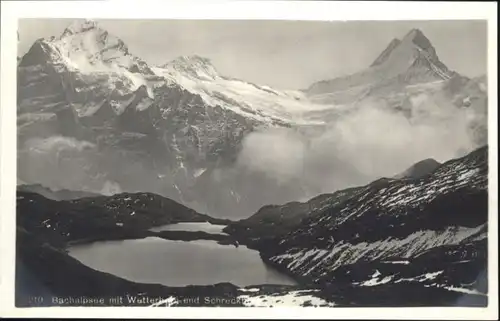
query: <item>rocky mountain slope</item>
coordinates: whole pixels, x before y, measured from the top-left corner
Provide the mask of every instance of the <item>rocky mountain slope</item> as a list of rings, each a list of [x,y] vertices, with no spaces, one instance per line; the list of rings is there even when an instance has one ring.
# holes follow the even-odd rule
[[[368,295],[388,291],[402,300],[408,299],[407,289],[423,287],[437,288],[459,293],[469,293],[485,298],[488,289],[484,278],[487,268],[488,174],[488,158],[487,147],[482,147],[464,157],[446,162],[430,174],[417,178],[391,179],[366,185],[341,202],[328,203],[318,211],[313,210],[286,234],[267,238],[255,244],[264,259],[292,275],[320,284],[360,288],[367,293],[359,298],[367,304],[372,300]]]
[[[331,194],[323,194],[313,198],[306,202],[291,202],[281,205],[268,205],[261,208],[253,215],[249,217],[229,224],[223,231],[233,235],[241,241],[251,246],[255,246],[264,242],[269,239],[273,239],[281,235],[285,235],[292,230],[297,227],[306,216],[313,216],[320,212],[327,206],[332,206],[332,204],[339,204],[362,190],[362,188],[356,187],[335,192]]]
[[[101,193],[109,185],[117,186],[114,191],[148,191],[171,197],[200,210],[221,213],[232,211],[236,205],[255,206],[255,197],[247,200],[243,192],[245,187],[236,186],[246,179],[230,173],[228,178],[217,173],[223,169],[232,166],[241,147],[241,142],[247,133],[265,127],[308,123],[305,113],[310,110],[321,110],[329,107],[308,102],[300,92],[276,90],[219,75],[208,59],[196,56],[181,57],[162,66],[151,67],[131,53],[123,41],[100,28],[94,21],[72,23],[58,38],[38,39],[22,58],[18,68],[18,100],[19,178],[28,183],[39,183],[54,189],[82,190]],[[57,179],[54,174],[55,170],[73,175],[73,180]],[[212,193],[217,190],[217,195],[206,196],[207,183]],[[40,160],[36,155],[46,157]]]
[[[402,41],[394,41],[375,61],[370,68],[354,75],[314,84],[307,91],[279,90],[221,75],[206,57],[185,56],[155,67],[133,54],[122,40],[104,30],[95,21],[74,22],[57,37],[37,40],[20,61],[18,67],[18,178],[28,184],[41,184],[55,190],[71,190],[110,195],[122,192],[150,192],[171,198],[198,211],[221,217],[245,218],[267,204],[279,204],[332,191],[300,177],[285,183],[263,172],[249,169],[237,163],[246,139],[252,133],[259,133],[271,128],[286,128],[298,133],[307,144],[311,145],[346,116],[351,116],[364,102],[376,102],[407,117],[413,125],[431,119],[445,117],[442,106],[454,106],[447,113],[454,116],[456,108],[470,108],[467,122],[474,140],[480,145],[486,140],[486,103],[485,82],[478,80],[471,80],[449,70],[439,59],[429,40],[419,30],[412,30]]]
[[[359,186],[337,191],[333,193],[323,194],[317,196],[305,202],[291,202],[281,205],[268,205],[261,208],[253,215],[249,217],[229,224],[225,229],[229,233],[234,235],[241,239],[251,243],[258,243],[263,241],[268,238],[274,238],[279,235],[284,235],[300,225],[304,218],[308,217],[312,217],[329,207],[338,206],[343,202],[365,191],[367,186]],[[389,182],[398,179],[417,179],[428,175],[438,168],[441,164],[432,159],[426,159],[413,165],[403,172],[391,178],[381,178],[371,183],[370,186],[384,186]]]

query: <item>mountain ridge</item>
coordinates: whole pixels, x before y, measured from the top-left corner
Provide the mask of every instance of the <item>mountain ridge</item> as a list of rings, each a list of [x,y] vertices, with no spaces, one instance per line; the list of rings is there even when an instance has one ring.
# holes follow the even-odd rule
[[[285,235],[302,224],[304,220],[314,220],[314,217],[321,214],[326,208],[338,207],[345,202],[363,194],[373,188],[381,188],[385,189],[388,185],[407,182],[408,184],[422,180],[431,175],[441,167],[448,163],[468,158],[473,158],[473,155],[480,154],[487,150],[486,145],[475,150],[469,154],[461,158],[450,160],[444,163],[440,163],[432,159],[426,159],[416,163],[401,173],[391,178],[381,178],[364,185],[338,190],[331,193],[320,194],[312,198],[305,202],[299,202],[295,201],[279,205],[267,205],[261,208],[250,217],[229,224],[224,230],[231,234],[237,235],[241,238],[251,240],[252,244],[258,244],[270,238],[274,238]]]
[[[368,293],[386,288],[393,295],[407,296],[405,290],[397,288],[403,284],[445,289],[451,292],[474,293],[483,297],[488,294],[484,273],[487,268],[488,198],[488,147],[484,146],[463,157],[447,161],[428,176],[413,179],[393,180],[377,185],[369,184],[359,192],[341,203],[333,202],[314,215],[306,215],[300,223],[292,227],[287,233],[262,238],[254,244],[265,260],[277,268],[303,280],[331,286],[342,292],[343,287],[349,288],[354,287]]]
[[[373,62],[370,66],[371,67],[378,65],[384,62],[388,57],[394,48],[396,48],[401,42],[402,41],[397,38],[394,38],[389,44]]]

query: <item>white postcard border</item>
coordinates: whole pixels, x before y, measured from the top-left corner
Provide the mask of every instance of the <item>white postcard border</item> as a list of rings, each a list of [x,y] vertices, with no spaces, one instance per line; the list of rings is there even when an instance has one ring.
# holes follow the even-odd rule
[[[0,317],[88,317],[111,318],[123,317],[134,318],[214,318],[229,319],[240,318],[333,319],[337,318],[350,319],[366,318],[379,319],[498,319],[498,197],[497,166],[498,162],[497,141],[497,2],[394,2],[274,1],[134,1],[114,0],[108,1],[12,1],[1,3],[1,38],[0,173]],[[58,307],[42,308],[14,308],[15,219],[16,153],[16,84],[17,22],[18,18],[53,18],[190,19],[331,20],[459,20],[488,19],[488,45],[489,157],[490,165],[489,196],[489,266],[488,270],[489,306],[485,308],[305,308],[185,308],[181,307],[167,308],[118,307],[100,308],[83,307],[79,308]]]

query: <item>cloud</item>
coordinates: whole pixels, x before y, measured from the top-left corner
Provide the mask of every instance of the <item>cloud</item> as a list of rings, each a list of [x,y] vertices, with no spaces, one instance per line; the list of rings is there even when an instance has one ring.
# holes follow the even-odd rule
[[[312,197],[318,193],[332,192],[338,189],[364,184],[381,177],[391,177],[417,162],[427,158],[433,158],[441,162],[461,156],[478,147],[470,130],[471,122],[477,119],[474,110],[456,107],[440,94],[419,94],[410,99],[410,111],[406,113],[396,111],[384,101],[369,100],[357,106],[327,125],[321,133],[316,135],[300,134],[291,129],[268,129],[248,135],[243,143],[243,148],[237,161],[247,169],[264,173],[282,183],[300,183],[308,186]]]
[[[96,146],[92,143],[85,141],[81,141],[73,138],[60,136],[54,136],[46,138],[34,138],[27,140],[24,144],[18,151],[18,177],[25,182],[38,183],[48,186],[55,189],[63,189],[84,190],[83,186],[86,184],[96,188],[102,186],[102,182],[93,180],[96,169],[92,164],[94,162],[96,151]]]
[[[80,141],[72,137],[56,136],[46,138],[34,138],[29,140],[25,143],[25,147],[31,151],[43,153],[63,151],[75,151],[79,152],[95,148],[95,144],[85,141]]]
[[[474,145],[468,131],[467,111],[455,108],[449,110],[443,105],[433,107],[429,100],[424,101],[420,100],[421,104],[413,105],[412,116],[408,118],[403,115],[378,106],[365,106],[341,119],[328,131],[317,139],[318,148],[326,148],[326,146],[334,146],[338,157],[353,164],[359,171],[374,178],[395,173],[408,167],[412,164],[426,158],[434,158],[440,161],[444,161],[458,156],[465,150],[470,150]]]
[[[104,195],[109,196],[123,192],[122,191],[120,185],[115,182],[110,182],[112,181],[107,180],[103,185],[102,189],[100,190],[100,194]]]
[[[56,190],[63,189],[94,192],[109,196],[120,192],[146,191],[155,192],[161,194],[166,185],[173,184],[168,176],[162,179],[158,179],[158,170],[150,166],[151,160],[146,153],[143,157],[136,157],[137,153],[110,149],[98,149],[95,143],[57,135],[45,138],[30,138],[18,148],[18,179],[24,182],[41,184]]]
[[[262,172],[282,183],[284,183],[297,176],[304,166],[304,160],[306,156],[306,148],[305,143],[299,135],[291,130],[273,128],[263,132],[256,132],[246,136],[242,143],[243,148],[237,160],[237,164],[251,171]]]

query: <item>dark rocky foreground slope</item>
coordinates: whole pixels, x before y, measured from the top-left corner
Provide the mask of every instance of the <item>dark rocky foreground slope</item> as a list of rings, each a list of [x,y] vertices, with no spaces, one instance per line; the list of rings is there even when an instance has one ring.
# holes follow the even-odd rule
[[[307,283],[318,284],[328,292],[340,294],[336,303],[367,305],[452,305],[456,302],[485,305],[487,300],[487,241],[488,195],[487,186],[488,166],[487,147],[483,147],[462,158],[449,161],[439,166],[429,174],[417,178],[383,179],[359,188],[349,190],[348,195],[337,193],[322,197],[322,203],[312,200],[307,203],[288,204],[283,207],[267,207],[248,219],[230,224],[225,231],[248,239],[253,247],[259,250],[264,260],[286,273]],[[282,223],[279,229],[269,222],[278,222],[286,211],[294,213],[294,219],[287,221],[288,228]]]
[[[245,219],[230,223],[225,229],[226,232],[236,237],[242,242],[252,245],[270,238],[274,238],[287,233],[299,226],[305,217],[313,217],[327,208],[337,206],[343,202],[365,191],[366,186],[359,186],[335,191],[334,193],[322,194],[311,199],[306,202],[291,202],[281,205],[268,205],[263,207],[255,214]],[[426,159],[415,164],[392,178],[381,178],[369,184],[371,187],[384,186],[389,182],[399,179],[414,179],[426,176],[430,174],[441,164],[433,159]]]
[[[148,230],[154,226],[184,222],[209,222],[215,224],[228,224],[227,220],[217,219],[196,212],[173,201],[151,193],[127,193],[111,196],[87,197],[82,199],[61,201],[50,200],[37,193],[18,190],[17,197],[16,286],[15,298],[17,307],[54,306],[148,306],[155,304],[162,306],[259,306],[259,297],[284,295],[293,290],[297,299],[302,298],[303,304],[307,304],[310,293],[314,291],[303,286],[267,285],[257,286],[249,289],[241,288],[229,283],[223,283],[207,286],[170,287],[157,284],[142,284],[129,281],[88,267],[66,253],[66,248],[71,245],[92,242],[100,240],[133,239],[153,236],[171,240],[179,240],[188,241],[200,239],[213,240],[223,244],[233,244],[234,240],[229,236],[201,232],[175,231],[165,231],[155,232]],[[270,305],[260,300],[261,305]],[[325,300],[318,304],[328,304]]]
[[[207,215],[198,213],[172,200],[150,193],[124,193],[111,196],[88,197],[80,199],[65,201],[58,201],[50,200],[36,193],[18,191],[17,196],[18,225],[28,231],[45,238],[52,244],[58,244],[63,247],[69,243],[79,243],[100,240],[135,238],[157,235],[157,233],[149,231],[151,227],[182,222],[209,222],[215,224],[228,224],[227,220],[213,218]]]

